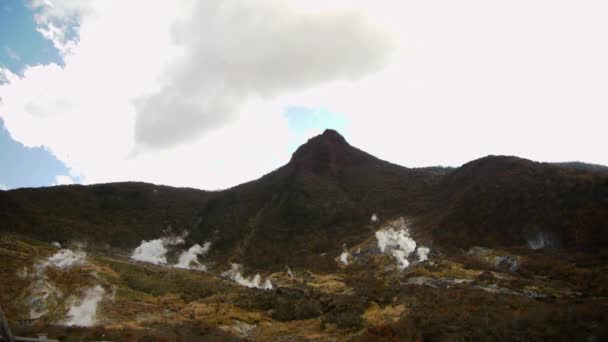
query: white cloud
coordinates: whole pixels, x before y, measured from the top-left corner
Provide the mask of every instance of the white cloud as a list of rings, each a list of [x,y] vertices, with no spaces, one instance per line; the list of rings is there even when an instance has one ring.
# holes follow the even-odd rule
[[[491,1],[437,2],[401,2],[402,9],[393,13],[400,18],[397,26],[403,40],[404,48],[398,62],[389,68],[358,83],[339,83],[317,88],[293,98],[292,102],[318,106],[350,117],[347,135],[350,142],[382,158],[408,166],[455,165],[489,154],[512,154],[543,161],[579,160],[608,164],[608,159],[601,149],[608,141],[602,129],[606,124],[608,105],[603,96],[608,90],[608,64],[601,62],[608,57],[608,45],[603,43],[608,24],[603,18],[608,11],[608,2],[588,1],[583,5],[569,1],[513,1],[505,3]]]
[[[9,190],[8,187],[2,184],[0,184],[0,190],[5,191]]]
[[[94,13],[95,4],[95,0],[82,0],[78,1],[62,0],[26,0],[28,5],[35,13],[34,20],[38,26],[37,29],[40,34],[53,42],[54,46],[64,55],[70,54],[76,46],[78,39],[71,34],[77,26],[81,24],[84,17]]]
[[[263,2],[209,1],[204,4],[189,1],[151,3],[147,1],[118,2],[90,0],[77,4],[71,1],[53,1],[51,8],[43,1],[32,1],[31,6],[37,10],[36,21],[64,54],[65,66],[51,65],[28,67],[21,78],[4,69],[8,83],[0,87],[2,102],[0,113],[13,137],[27,146],[46,146],[86,183],[128,180],[134,179],[180,186],[190,186],[217,189],[255,178],[279,166],[289,159],[289,133],[279,98],[281,94],[337,79],[356,79],[381,68],[388,56],[391,41],[353,10],[305,12],[278,0]],[[78,35],[72,37],[67,33],[76,26]]]
[[[18,61],[22,60],[21,59],[19,55],[16,51],[11,48],[7,46],[5,46],[5,49],[4,49],[7,56],[11,59]]]
[[[68,185],[75,184],[75,182],[73,178],[67,175],[58,175],[55,177],[55,181],[53,185]]]
[[[604,20],[608,5],[602,1],[588,1],[583,4],[566,1],[457,2],[345,1],[182,1],[178,2],[31,0],[40,30],[64,53],[65,66],[49,65],[28,67],[21,78],[5,70],[0,72],[9,82],[0,86],[0,116],[13,137],[27,146],[46,146],[85,183],[133,180],[215,189],[254,179],[288,161],[290,133],[281,112],[290,105],[324,108],[348,118],[347,137],[350,142],[382,158],[405,165],[458,164],[488,154],[514,154],[543,161],[576,160],[608,164],[603,148],[608,141],[602,130],[608,108],[605,95],[608,91],[608,46],[604,43],[608,22]]]
[[[173,31],[173,39],[181,45],[183,53],[161,76],[162,85],[158,92],[137,99],[136,139],[138,144],[148,147],[165,147],[196,138],[201,131],[207,131],[224,123],[238,112],[248,100],[262,98],[271,100],[282,94],[330,81],[357,79],[379,70],[388,62],[392,48],[391,37],[373,26],[364,15],[356,11],[338,11],[308,12],[298,11],[284,1],[266,1],[241,0],[237,1],[211,1],[197,2],[192,11],[194,15],[176,25]]]

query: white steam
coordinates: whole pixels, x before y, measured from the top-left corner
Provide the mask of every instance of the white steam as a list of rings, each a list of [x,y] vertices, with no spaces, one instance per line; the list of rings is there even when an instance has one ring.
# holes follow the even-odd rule
[[[403,251],[408,257],[416,248],[416,242],[409,236],[409,232],[408,228],[395,231],[392,227],[386,230],[380,230],[376,232],[376,237],[378,241],[378,246],[383,253],[397,249]]]
[[[90,327],[96,324],[97,308],[103,297],[106,291],[99,285],[95,286],[87,289],[81,299],[71,306],[67,315],[67,320],[65,321],[65,325],[70,326],[75,326]]]
[[[555,238],[549,233],[540,231],[529,238],[527,240],[528,245],[531,249],[536,250],[547,248],[555,245]]]
[[[289,278],[295,278],[295,276],[293,272],[292,271],[289,266],[286,266],[286,272]]]
[[[25,303],[29,310],[30,319],[38,319],[46,315],[52,310],[60,305],[63,294],[46,274],[47,268],[52,267],[66,271],[72,268],[86,265],[86,252],[80,250],[74,251],[67,249],[62,249],[45,260],[37,262],[34,266],[32,272],[27,272],[26,268],[19,271],[18,276],[25,278],[31,278],[30,284],[26,290],[28,294],[25,299]]]
[[[148,241],[144,241],[132,252],[131,259],[139,261],[146,262],[158,265],[163,265],[167,263],[166,255],[169,251],[168,247],[178,245],[185,243],[185,235],[179,236],[165,237]]]
[[[44,273],[41,277],[36,276],[36,278],[30,285],[26,291],[30,294],[25,298],[25,303],[29,309],[29,318],[34,320],[46,315],[54,308],[57,307],[63,295],[62,291],[55,286],[51,281],[47,279],[46,275]]]
[[[410,265],[409,261],[407,259],[408,255],[405,251],[397,249],[391,251],[393,256],[396,260],[399,268],[402,270],[406,268]]]
[[[263,284],[261,281],[261,277],[259,273],[252,277],[248,278],[244,277],[241,273],[241,265],[233,263],[230,270],[223,273],[222,272],[222,276],[228,278],[241,285],[250,288],[255,288],[267,290],[273,290],[273,285],[268,278]]]
[[[207,254],[210,248],[211,244],[210,242],[206,242],[202,247],[198,244],[193,245],[188,251],[184,251],[179,257],[179,261],[175,266],[176,268],[191,269],[206,271],[206,266],[199,262],[198,257]]]
[[[273,289],[273,285],[271,281],[268,279],[267,278],[262,287],[262,289],[267,290],[271,290]]]
[[[371,222],[374,223],[378,222],[378,217],[376,213],[374,213],[371,218]]]
[[[84,266],[86,263],[86,252],[82,251],[73,251],[69,249],[63,249],[56,253],[47,260],[52,266],[62,269],[66,269],[77,266]]]
[[[340,262],[345,265],[348,265],[349,261],[348,263],[349,253],[346,251],[344,251],[340,256]]]
[[[147,241],[144,240],[132,253],[130,259],[150,263],[157,265],[164,265],[168,264],[167,255],[170,252],[176,252],[176,250],[171,251],[171,247],[184,244],[188,232],[184,232],[181,236],[169,236]],[[208,253],[211,245],[211,242],[205,242],[202,246],[198,244],[193,245],[187,250],[182,251],[179,255],[178,261],[173,267],[185,269],[189,269],[202,271],[206,271],[206,266],[198,260],[198,256],[203,256]]]
[[[420,262],[428,260],[428,254],[430,253],[430,249],[427,247],[419,246],[416,251],[416,255],[418,259]]]
[[[418,246],[415,240],[410,236],[409,229],[404,219],[400,217],[400,219],[391,223],[391,227],[377,231],[375,235],[378,242],[378,247],[382,253],[389,253],[396,259],[398,267],[402,270],[410,266],[411,256],[415,254],[416,261],[421,262],[427,260],[430,249],[423,246]]]

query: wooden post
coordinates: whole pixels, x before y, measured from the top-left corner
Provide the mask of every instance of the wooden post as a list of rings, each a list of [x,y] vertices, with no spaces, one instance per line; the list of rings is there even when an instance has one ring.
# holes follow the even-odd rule
[[[11,342],[15,342],[14,336],[13,336],[9,326],[6,318],[0,305],[0,334],[6,341]]]

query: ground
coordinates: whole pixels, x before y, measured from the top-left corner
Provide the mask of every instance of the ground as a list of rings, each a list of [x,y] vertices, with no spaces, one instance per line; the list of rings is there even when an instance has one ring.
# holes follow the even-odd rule
[[[318,273],[302,268],[262,275],[272,281],[274,288],[270,290],[246,288],[220,276],[222,270],[199,271],[185,270],[134,262],[125,257],[97,252],[87,255],[86,264],[64,269],[49,266],[41,271],[39,265],[60,250],[50,244],[14,235],[3,234],[0,240],[0,303],[17,335],[34,335],[39,331],[64,341],[95,340],[143,341],[238,340],[265,341],[338,341],[533,340],[593,341],[608,337],[608,291],[604,285],[608,283],[607,255],[593,256],[527,248],[492,249],[481,246],[457,252],[431,248],[429,260],[414,263],[404,270],[399,270],[392,256],[379,253],[373,236],[346,250],[351,254],[350,262],[332,273]],[[82,297],[84,289],[100,285],[106,292],[98,307],[95,327],[66,327],[69,306]],[[341,251],[335,251],[337,264]]]

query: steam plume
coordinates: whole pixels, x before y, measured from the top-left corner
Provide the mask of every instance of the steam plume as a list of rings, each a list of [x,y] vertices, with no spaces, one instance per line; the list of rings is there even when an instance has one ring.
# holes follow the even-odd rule
[[[211,244],[210,242],[206,242],[203,246],[196,244],[191,247],[188,251],[182,252],[179,258],[178,264],[175,265],[176,268],[191,269],[195,269],[199,270],[206,271],[206,266],[199,262],[198,257],[207,254],[210,248]]]
[[[97,310],[98,305],[103,298],[105,291],[99,284],[86,290],[82,299],[70,307],[65,325],[70,326],[76,326],[89,327],[94,326],[96,322]]]
[[[131,259],[150,263],[158,265],[163,265],[167,263],[166,255],[169,252],[168,247],[185,243],[184,239],[187,234],[186,232],[181,236],[165,237],[148,241],[144,241],[132,252]]]
[[[52,266],[63,269],[66,269],[77,266],[82,266],[86,264],[86,252],[82,251],[73,251],[69,249],[62,249],[49,258],[48,261]]]
[[[223,273],[222,272],[222,276],[230,279],[243,286],[251,288],[256,288],[260,289],[269,290],[273,289],[273,285],[268,278],[262,285],[261,282],[261,277],[259,273],[252,278],[247,278],[241,275],[241,265],[233,263],[230,270]]]
[[[418,246],[415,240],[410,237],[409,229],[405,220],[402,218],[391,223],[391,227],[387,229],[382,229],[376,232],[376,238],[378,242],[378,247],[382,253],[389,253],[396,259],[398,267],[402,270],[409,267],[410,263],[409,259],[414,252],[418,262],[427,261],[430,250],[428,247]]]
[[[57,307],[63,294],[47,276],[46,271],[48,267],[55,267],[63,270],[67,270],[74,267],[86,265],[86,252],[82,251],[73,251],[69,249],[62,249],[45,260],[41,261],[34,265],[33,272],[27,272],[27,268],[20,274],[24,277],[31,277],[31,283],[27,290],[28,295],[24,301],[29,309],[29,315],[31,319],[38,319],[47,314],[55,307]]]
[[[430,249],[427,247],[419,246],[416,251],[416,255],[418,259],[420,262],[428,260],[428,254],[430,253]]]
[[[346,251],[344,251],[340,256],[340,262],[345,265],[348,265],[349,262],[348,261],[349,253]]]

